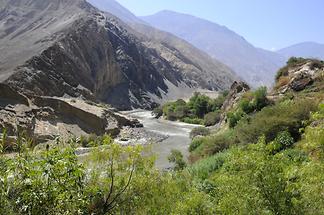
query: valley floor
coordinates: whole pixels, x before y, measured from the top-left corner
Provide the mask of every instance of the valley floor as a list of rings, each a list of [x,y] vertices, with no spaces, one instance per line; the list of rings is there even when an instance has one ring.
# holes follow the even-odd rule
[[[152,115],[151,111],[141,110],[132,110],[134,111],[123,112],[123,114],[138,119],[144,126],[144,130],[152,136],[145,139],[138,139],[140,143],[147,143],[149,138],[161,141],[153,141],[152,146],[152,151],[157,157],[156,163],[156,167],[160,169],[168,169],[173,166],[169,162],[167,158],[170,154],[172,149],[180,150],[186,159],[189,156],[188,147],[191,141],[189,137],[189,134],[192,129],[198,126],[180,122],[174,122],[166,120],[160,119],[155,119]]]

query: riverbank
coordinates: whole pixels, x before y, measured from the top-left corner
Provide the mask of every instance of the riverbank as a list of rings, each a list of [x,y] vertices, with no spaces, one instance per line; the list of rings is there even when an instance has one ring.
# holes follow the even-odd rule
[[[152,115],[151,111],[141,110],[133,110],[131,111],[121,112],[125,115],[134,118],[138,120],[143,124],[144,128],[133,128],[125,132],[133,135],[128,135],[133,139],[123,139],[126,141],[121,141],[124,130],[116,141],[119,143],[131,143],[131,142],[139,144],[150,144],[151,149],[153,153],[157,156],[156,163],[156,167],[159,169],[168,169],[172,166],[167,159],[172,149],[178,150],[183,154],[186,159],[189,155],[188,148],[191,141],[189,135],[192,129],[199,126],[180,122],[174,122],[162,119],[157,119]]]

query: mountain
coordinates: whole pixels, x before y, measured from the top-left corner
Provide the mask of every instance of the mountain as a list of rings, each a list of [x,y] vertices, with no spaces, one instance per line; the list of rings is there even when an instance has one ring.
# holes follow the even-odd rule
[[[84,0],[0,0],[0,50],[2,54],[0,58],[0,81],[21,92],[41,96],[72,97],[80,97],[95,101],[100,101],[108,103],[120,109],[140,108],[150,108],[156,103],[173,97],[190,95],[195,89],[226,90],[236,78],[229,68],[217,61],[205,57],[204,53],[187,53],[167,42],[163,43],[147,35],[140,34],[113,15],[100,11]],[[192,47],[183,41],[184,47]]]
[[[109,12],[110,13],[121,19],[125,22],[130,23],[140,23],[145,24],[145,22],[133,14],[127,9],[114,0],[87,0],[89,3],[103,11]]]
[[[182,67],[183,70],[190,73],[190,67],[183,67],[179,61],[173,61],[173,55],[174,54],[166,54],[166,50],[165,47],[172,48],[169,50],[174,52],[173,48],[186,58],[192,60],[199,67],[203,68],[206,71],[197,76],[191,78],[195,79],[199,79],[202,81],[215,82],[221,84],[225,84],[231,81],[229,77],[236,80],[240,79],[237,75],[232,72],[229,72],[230,69],[222,63],[217,60],[210,57],[209,55],[195,47],[186,41],[169,33],[157,29],[151,26],[133,14],[127,9],[114,0],[86,0],[101,10],[108,12],[116,16],[128,24],[133,30],[136,35],[146,41],[152,41],[145,44],[157,50],[165,58],[174,62],[174,67]],[[169,99],[176,99],[186,95],[193,90],[183,89],[167,96]],[[209,76],[214,76],[213,71],[216,66],[218,68],[224,72],[216,74],[219,76],[214,79],[210,79]]]
[[[287,57],[297,57],[312,58],[316,58],[324,60],[324,44],[321,44],[313,42],[306,42],[302,43],[296,44],[286,48],[284,48],[278,51],[278,53],[283,55]]]
[[[219,60],[233,69],[241,77],[253,86],[266,85],[271,85],[274,80],[274,75],[279,68],[284,64],[285,58],[276,53],[256,48],[239,35],[225,27],[212,22],[189,15],[168,11],[162,11],[158,13],[150,16],[140,17],[146,22],[157,28],[171,33],[189,42],[207,53],[214,58]]]

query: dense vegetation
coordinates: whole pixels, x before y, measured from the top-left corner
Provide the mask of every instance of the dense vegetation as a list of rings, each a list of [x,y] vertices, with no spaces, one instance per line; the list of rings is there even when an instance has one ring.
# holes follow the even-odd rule
[[[189,102],[185,102],[184,100],[180,99],[174,102],[167,103],[161,107],[157,108],[153,111],[157,117],[163,116],[167,119],[172,121],[179,120],[187,123],[196,124],[200,124],[208,126],[214,125],[220,121],[220,114],[221,116],[220,110],[226,97],[227,93],[228,92],[224,92],[215,99],[212,99],[207,96],[203,95],[199,93],[195,93],[190,99]]]
[[[271,103],[267,98],[266,88],[260,88],[253,92],[246,92],[227,115],[227,124],[215,132],[200,126],[191,132],[192,143],[189,148],[191,163],[185,163],[183,155],[174,149],[168,158],[174,165],[173,171],[159,171],[154,168],[154,157],[150,156],[142,146],[119,146],[109,137],[91,137],[72,140],[66,143],[57,142],[56,146],[49,146],[44,150],[36,150],[28,139],[19,137],[13,145],[18,154],[10,156],[3,154],[9,144],[5,131],[0,141],[0,214],[125,214],[263,214],[267,215],[290,214],[303,214],[316,215],[324,214],[324,96],[321,86],[323,80],[314,91],[306,90],[297,94],[287,95]],[[219,110],[221,102],[214,106],[216,101],[197,94],[187,103],[181,100],[166,105],[161,112],[174,119],[202,119],[211,110]],[[96,146],[89,155],[77,157],[75,146]],[[231,119],[233,115],[239,115],[236,120]]]
[[[227,119],[229,123],[229,127],[231,128],[235,127],[240,120],[249,114],[250,114],[256,111],[260,111],[263,108],[269,104],[269,102],[266,96],[267,96],[267,88],[265,87],[261,87],[256,90],[256,91],[252,92],[248,92],[244,94],[243,98],[240,101],[238,107],[231,111],[227,113]]]
[[[274,140],[268,141],[266,137],[261,135],[256,144],[234,146],[224,152],[216,154],[187,167],[182,163],[180,154],[175,150],[169,159],[179,164],[179,171],[162,173],[153,169],[153,158],[142,156],[142,147],[123,147],[110,141],[110,138],[103,138],[103,147],[95,150],[80,163],[74,151],[73,141],[65,148],[56,147],[39,152],[34,152],[29,149],[22,148],[19,154],[12,158],[5,156],[0,156],[0,196],[0,214],[124,214],[131,211],[135,214],[288,214],[324,214],[323,186],[324,176],[324,105],[319,108],[310,118],[311,125],[307,126],[300,140],[297,143],[288,131],[279,132]]]

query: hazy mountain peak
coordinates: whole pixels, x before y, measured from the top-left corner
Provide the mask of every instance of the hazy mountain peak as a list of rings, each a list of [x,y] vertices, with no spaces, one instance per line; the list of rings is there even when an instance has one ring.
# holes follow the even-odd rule
[[[270,86],[274,80],[274,75],[279,68],[283,65],[285,59],[276,53],[256,48],[251,44],[247,42],[244,38],[228,28],[204,19],[185,14],[169,11],[162,11],[150,16],[140,17],[145,21],[155,27],[173,34],[187,41],[207,53],[214,58],[219,60],[233,69],[240,76],[253,86],[266,85]]]
[[[324,44],[316,43],[318,42],[308,41],[309,42],[304,42],[296,44],[280,50],[277,52],[287,57],[292,57],[292,56],[296,57],[315,58],[324,59]]]
[[[104,11],[108,12],[114,15],[119,18],[125,22],[132,23],[144,23],[141,19],[137,18],[134,14],[114,0],[87,0],[89,3],[101,10]]]

